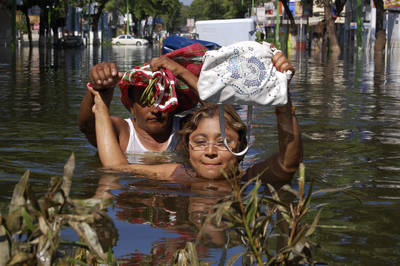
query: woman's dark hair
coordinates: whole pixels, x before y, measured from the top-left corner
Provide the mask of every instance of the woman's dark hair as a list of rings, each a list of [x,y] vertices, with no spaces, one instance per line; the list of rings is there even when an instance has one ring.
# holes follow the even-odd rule
[[[206,104],[192,114],[187,119],[179,133],[181,137],[182,146],[186,154],[189,154],[189,137],[192,132],[196,130],[201,120],[205,118],[212,118],[218,115],[218,104]],[[247,128],[239,116],[231,105],[224,105],[224,116],[226,124],[231,128],[238,133],[239,139],[239,143],[235,150],[240,151],[245,149],[247,145],[247,137],[246,139]]]

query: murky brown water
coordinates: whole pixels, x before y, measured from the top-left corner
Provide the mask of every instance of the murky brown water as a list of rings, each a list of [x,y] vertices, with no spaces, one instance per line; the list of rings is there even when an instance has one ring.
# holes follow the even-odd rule
[[[61,175],[64,163],[73,151],[77,160],[72,191],[72,197],[91,197],[97,193],[99,181],[111,188],[115,197],[115,208],[110,208],[109,213],[118,232],[118,241],[114,249],[115,254],[120,258],[132,261],[151,260],[156,264],[164,264],[177,248],[196,236],[199,213],[215,203],[215,198],[202,196],[203,192],[197,188],[142,179],[130,175],[106,174],[99,169],[100,165],[94,148],[89,145],[77,127],[77,115],[80,102],[84,94],[90,66],[104,60],[117,62],[122,71],[151,59],[159,51],[144,47],[138,48],[119,47],[95,50],[89,49],[57,51],[20,48],[14,61],[9,50],[0,49],[0,206],[3,213],[6,209],[14,185],[26,169],[32,170],[31,181],[38,192],[46,190],[50,175]],[[303,136],[307,177],[316,179],[315,188],[330,188],[348,185],[352,187],[348,194],[343,193],[322,195],[313,199],[313,207],[323,206],[321,225],[336,225],[337,229],[319,227],[312,240],[321,244],[314,257],[319,261],[332,264],[391,265],[400,263],[400,134],[400,54],[392,53],[385,67],[383,58],[375,61],[371,55],[349,48],[337,59],[327,59],[322,55],[291,52],[290,57],[297,70],[291,86],[291,90]],[[277,151],[275,119],[271,108],[256,108],[252,132],[256,142],[246,158],[246,164]],[[200,254],[203,258],[219,264],[224,257],[219,238],[215,236],[210,243],[203,244]],[[130,116],[119,101],[119,91],[115,92],[111,113],[125,117]],[[227,250],[228,257],[238,251],[240,246]],[[66,238],[74,237],[66,233]]]

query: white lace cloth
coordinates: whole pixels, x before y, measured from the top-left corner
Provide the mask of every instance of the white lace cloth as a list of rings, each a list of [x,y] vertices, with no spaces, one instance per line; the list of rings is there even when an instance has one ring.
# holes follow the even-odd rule
[[[198,87],[200,98],[207,102],[230,104],[270,105],[283,105],[287,103],[287,92],[288,80],[291,76],[291,73],[282,73],[276,70],[272,62],[272,56],[280,50],[272,48],[269,43],[265,43],[261,44],[253,41],[237,42],[229,46],[222,47],[218,50],[207,51],[204,57],[203,65],[198,82]]]

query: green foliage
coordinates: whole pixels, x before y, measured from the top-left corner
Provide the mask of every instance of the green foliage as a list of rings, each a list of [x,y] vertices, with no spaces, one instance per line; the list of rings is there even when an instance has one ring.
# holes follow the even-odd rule
[[[223,19],[243,18],[249,11],[253,2],[249,0],[194,0],[190,6],[189,15],[197,20]],[[256,6],[264,1],[258,1],[254,1],[254,6]]]
[[[156,17],[161,17],[165,26],[171,31],[175,30],[185,22],[180,15],[180,11],[183,5],[177,0],[114,0],[110,0],[107,4],[105,8],[108,11],[112,11],[116,9],[121,14],[126,14],[128,9],[132,16],[134,21],[137,22],[149,16]]]
[[[29,183],[29,170],[24,174],[14,189],[7,216],[0,216],[0,245],[0,265],[13,265],[17,264],[62,265],[68,264],[85,265],[104,264],[116,266],[117,262],[111,249],[115,245],[117,233],[112,220],[104,210],[112,203],[110,199],[89,199],[73,200],[69,198],[73,173],[75,166],[75,159],[73,154],[65,165],[63,176],[51,178],[47,193],[39,198],[33,193]],[[320,194],[344,191],[350,187],[324,189],[312,192],[312,182],[306,190],[305,169],[303,164],[300,165],[297,191],[288,185],[277,188],[269,184],[263,185],[258,175],[242,185],[240,174],[224,174],[232,189],[232,193],[226,196],[215,205],[212,213],[207,216],[198,235],[196,243],[187,242],[185,249],[177,250],[171,261],[171,265],[209,265],[199,260],[195,248],[209,225],[224,229],[225,233],[236,232],[243,244],[244,252],[233,255],[226,264],[233,265],[241,256],[245,265],[283,265],[314,264],[311,254],[311,247],[316,245],[309,239],[318,226],[321,210],[317,210],[314,217],[310,217],[311,198]],[[80,236],[80,241],[68,242],[60,240],[60,231],[66,226],[70,227]],[[72,247],[72,253],[60,258],[55,255],[62,252],[61,248],[65,243]],[[276,247],[272,245],[277,242],[277,237],[285,240],[282,246]],[[103,230],[107,230],[107,245],[102,240]],[[263,186],[269,190],[268,195],[259,191]],[[108,236],[112,236],[111,242]],[[307,221],[312,221],[310,225]]]
[[[240,175],[225,175],[232,188],[232,194],[225,197],[214,207],[214,211],[206,217],[196,242],[200,241],[205,226],[212,224],[219,226],[223,225],[228,228],[224,230],[236,231],[240,235],[245,251],[234,255],[228,260],[228,265],[233,265],[241,256],[245,265],[314,265],[311,254],[311,247],[315,245],[309,238],[315,231],[320,217],[321,209],[319,209],[312,220],[311,224],[306,223],[309,215],[312,192],[312,182],[307,192],[305,188],[305,178],[304,165],[301,163],[298,181],[298,192],[286,184],[278,189],[269,184],[265,184],[269,191],[268,195],[260,193],[261,182],[258,176],[241,185]],[[193,251],[193,246],[187,245],[185,249],[177,251],[173,260],[173,265],[182,265],[187,261],[193,262],[197,256]],[[283,246],[273,248],[273,244],[277,237],[285,239]],[[343,191],[345,188],[326,191],[318,191],[314,193]],[[198,260],[197,265],[202,264]]]
[[[24,33],[24,34],[28,32],[28,29],[25,21],[21,20],[16,24],[17,30],[18,30],[23,33]]]
[[[76,264],[87,264],[92,265],[96,263],[107,262],[108,266],[117,263],[111,251],[105,252],[95,228],[99,222],[112,220],[102,211],[110,204],[110,200],[102,199],[73,200],[69,198],[72,175],[75,165],[74,155],[72,155],[64,167],[64,175],[60,177],[53,177],[50,182],[48,192],[38,199],[31,189],[28,180],[30,174],[28,170],[22,177],[14,189],[7,216],[3,218],[0,215],[0,236],[4,239],[0,244],[0,265],[64,265],[68,262]],[[60,248],[63,242],[60,238],[60,231],[65,226],[70,226],[84,242],[73,242],[69,244],[76,248],[75,256],[66,256],[62,258],[57,258],[56,254],[62,251]]]

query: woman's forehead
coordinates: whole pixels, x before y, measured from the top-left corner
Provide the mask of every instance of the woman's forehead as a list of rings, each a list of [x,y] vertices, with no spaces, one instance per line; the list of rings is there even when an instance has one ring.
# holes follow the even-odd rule
[[[220,137],[221,135],[219,120],[218,116],[215,116],[211,118],[202,118],[199,122],[198,126],[197,127],[190,135],[192,137],[198,136],[211,137]],[[225,127],[226,135],[231,137],[238,138],[238,133],[233,129],[226,123],[225,122]]]

